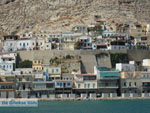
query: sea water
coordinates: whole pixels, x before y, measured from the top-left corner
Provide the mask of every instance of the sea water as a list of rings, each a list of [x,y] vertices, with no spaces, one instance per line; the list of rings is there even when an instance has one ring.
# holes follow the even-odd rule
[[[88,100],[84,100],[86,101],[40,101],[38,107],[4,107],[0,107],[0,113],[150,113],[150,100],[98,100],[94,101]]]

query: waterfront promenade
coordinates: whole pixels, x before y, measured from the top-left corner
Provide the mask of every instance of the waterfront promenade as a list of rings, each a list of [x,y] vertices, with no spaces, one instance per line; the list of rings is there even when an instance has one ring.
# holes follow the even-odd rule
[[[88,99],[82,98],[57,98],[53,99],[45,98],[46,99],[42,98],[37,99],[40,101],[78,101],[91,100],[96,100],[94,101],[99,100],[150,100],[150,97],[124,97],[126,98],[119,97],[116,97],[112,98],[86,98]]]

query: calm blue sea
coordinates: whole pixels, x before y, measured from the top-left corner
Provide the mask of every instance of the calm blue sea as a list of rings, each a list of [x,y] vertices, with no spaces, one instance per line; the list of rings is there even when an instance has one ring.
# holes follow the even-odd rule
[[[0,106],[0,113],[150,113],[150,100],[104,100],[94,101],[90,101],[86,100],[88,101],[43,101],[39,102],[39,106],[34,108],[26,108],[28,107],[22,108],[9,108],[11,107],[5,108],[1,108]]]

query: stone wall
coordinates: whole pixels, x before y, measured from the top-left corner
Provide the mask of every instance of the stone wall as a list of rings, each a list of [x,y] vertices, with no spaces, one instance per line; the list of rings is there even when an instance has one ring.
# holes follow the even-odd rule
[[[101,51],[91,51],[93,50],[86,51],[82,50],[70,51],[62,50],[64,51],[19,51],[18,54],[21,60],[30,60],[32,61],[34,59],[42,59],[44,64],[48,64],[50,59],[56,57],[61,57],[69,55],[76,56],[80,56],[81,58],[81,72],[84,73],[93,73],[94,71],[94,66],[98,65],[101,66],[103,65],[107,67],[111,67],[110,56],[96,59],[95,53],[96,54],[100,52]],[[75,68],[77,69],[79,67]],[[76,66],[75,63],[74,65]],[[80,65],[76,65],[78,66]],[[73,65],[72,67],[74,67]]]
[[[94,66],[99,65],[97,66],[106,67],[112,68],[111,64],[110,55],[112,53],[127,53],[129,58],[129,61],[142,61],[144,59],[150,58],[150,51],[144,50],[131,50],[125,51],[127,50],[121,51],[122,50],[115,51],[111,51],[105,52],[107,51],[91,50],[86,51],[82,50],[74,50],[76,51],[64,50],[60,51],[56,50],[58,51],[19,51],[18,54],[21,60],[30,60],[32,61],[34,59],[42,59],[44,64],[48,64],[50,59],[56,57],[61,57],[69,55],[74,56],[80,56],[81,58],[81,72],[84,73],[93,73],[94,71]],[[108,53],[108,56],[96,57],[96,53],[97,54],[103,52],[104,54],[104,52]],[[73,67],[77,66],[76,68],[77,70],[80,65],[78,64],[73,64],[73,62],[71,67]]]

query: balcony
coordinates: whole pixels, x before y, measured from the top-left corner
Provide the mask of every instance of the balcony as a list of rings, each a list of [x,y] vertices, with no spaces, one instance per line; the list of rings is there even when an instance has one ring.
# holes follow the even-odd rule
[[[100,77],[100,80],[118,80],[120,78],[118,77]]]
[[[15,83],[11,82],[0,82],[0,91],[15,91]]]
[[[31,91],[31,88],[27,88],[23,89],[24,88],[20,88],[16,90],[19,91]]]
[[[142,85],[143,88],[150,88],[150,82],[143,82]]]
[[[48,88],[33,88],[34,91],[40,91],[38,90],[42,91],[47,90],[52,91],[56,89],[54,87],[50,88],[46,87]]]
[[[114,83],[100,83],[99,86],[99,88],[119,88],[119,85]]]

